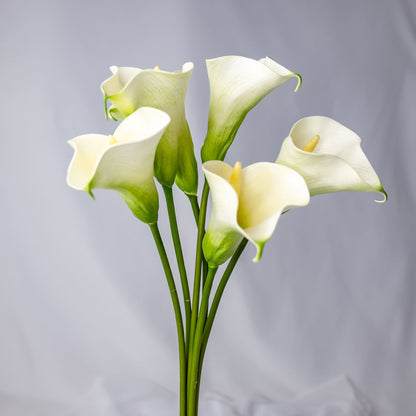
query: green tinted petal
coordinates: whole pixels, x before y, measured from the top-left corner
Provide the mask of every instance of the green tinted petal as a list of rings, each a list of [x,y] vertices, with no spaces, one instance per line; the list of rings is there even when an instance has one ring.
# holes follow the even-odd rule
[[[171,117],[171,122],[160,141],[156,152],[154,173],[159,182],[170,187],[176,179],[179,186],[187,193],[196,193],[197,175],[197,169],[192,140],[185,116],[185,109],[184,105],[187,88],[193,69],[193,64],[189,62],[183,65],[182,71],[168,72],[155,69],[142,70],[137,68],[121,67],[110,67],[114,75],[102,83],[101,88],[105,97],[113,103],[109,113],[116,118],[122,119],[140,107],[147,106],[159,109],[167,113]]]
[[[76,189],[83,189],[90,193],[93,188],[113,189],[121,195],[136,217],[147,223],[153,222],[157,219],[158,205],[158,196],[153,177],[153,161],[157,145],[170,120],[166,113],[152,108],[142,107],[124,120],[115,131],[113,136],[95,135],[85,135],[74,138],[69,143],[74,147],[75,152],[68,170],[67,181],[70,186]]]
[[[287,167],[265,162],[253,164],[241,170],[241,187],[239,196],[229,181],[232,173],[232,167],[222,161],[211,161],[203,164],[203,170],[211,190],[212,200],[212,211],[203,247],[205,256],[210,264],[218,266],[233,254],[242,238],[246,238],[256,246],[257,252],[254,262],[260,259],[264,245],[272,235],[282,212],[294,207],[307,205],[309,201],[309,194],[307,186],[303,178],[295,171]]]
[[[270,58],[264,58],[259,61],[239,56],[226,56],[206,61],[210,85],[211,94],[209,111],[208,130],[201,153],[203,161],[216,160],[223,160],[228,149],[232,143],[240,125],[249,111],[263,98],[275,88],[292,78],[297,77],[299,81],[297,89],[300,85],[300,76],[278,64]]]

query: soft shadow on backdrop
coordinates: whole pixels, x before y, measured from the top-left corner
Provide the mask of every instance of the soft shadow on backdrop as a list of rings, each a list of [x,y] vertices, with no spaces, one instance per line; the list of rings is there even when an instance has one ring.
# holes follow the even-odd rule
[[[94,202],[84,193],[74,191],[65,185],[66,170],[73,153],[66,141],[85,132],[112,133],[116,124],[106,120],[99,84],[110,75],[109,65],[178,70],[186,60],[196,64],[187,95],[187,115],[198,154],[206,131],[209,91],[204,59],[233,54],[259,59],[267,55],[303,76],[303,87],[294,94],[295,81],[288,82],[269,95],[248,115],[226,160],[232,164],[238,159],[245,165],[259,161],[274,161],[291,125],[302,116],[319,115],[331,116],[355,131],[363,138],[363,148],[390,196],[385,205],[372,202],[378,195],[347,193],[314,197],[307,208],[299,209],[282,218],[260,264],[250,262],[255,250],[250,246],[229,285],[208,347],[202,394],[221,393],[229,398],[260,397],[278,401],[286,400],[345,374],[381,416],[412,416],[416,383],[415,230],[416,197],[413,166],[416,153],[414,105],[416,90],[416,8],[410,0],[395,1],[382,0],[341,2],[323,1],[201,1],[72,1],[9,2],[2,5],[0,32],[2,95],[2,139],[0,143],[1,252],[0,305],[0,413],[8,416],[63,415],[97,389],[122,402],[164,391],[165,396],[176,394],[178,365],[175,327],[170,301],[149,229],[135,220],[116,193],[98,191]],[[194,255],[194,226],[187,201],[177,192],[184,247],[189,259]],[[163,202],[161,208],[162,230],[167,230]]]

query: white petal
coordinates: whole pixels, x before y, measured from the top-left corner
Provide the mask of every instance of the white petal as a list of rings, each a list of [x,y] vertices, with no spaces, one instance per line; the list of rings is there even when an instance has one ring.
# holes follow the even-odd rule
[[[215,222],[220,223],[222,227],[236,229],[240,229],[237,222],[237,216],[239,201],[237,193],[229,182],[233,168],[226,163],[219,161],[211,161],[203,164],[202,167],[207,180],[210,187],[212,199],[212,212],[211,217]]]
[[[211,94],[209,112],[208,131],[202,151],[203,161],[219,159],[223,159],[228,148],[231,144],[240,125],[248,112],[252,108],[265,96],[275,88],[293,77],[298,77],[298,89],[301,79],[299,75],[286,69],[269,58],[264,58],[259,61],[239,56],[226,56],[206,61],[210,85]]]
[[[84,190],[91,180],[96,169],[97,162],[106,149],[110,148],[109,136],[96,134],[86,134],[74,138],[67,142],[73,147],[75,152],[68,169],[67,176],[67,181],[68,185],[77,190]]]
[[[215,161],[203,163],[203,169],[211,190],[212,200],[212,212],[204,244],[204,252],[209,262],[219,265],[234,253],[236,247],[243,237],[251,241],[257,248],[256,262],[260,259],[265,242],[271,237],[282,212],[292,207],[308,205],[309,199],[309,193],[305,181],[298,173],[286,167],[267,162],[250,165],[242,170],[241,190],[239,198],[229,181],[233,169],[226,162]]]
[[[226,118],[229,114],[216,114],[221,112],[226,109],[226,113],[233,112],[237,118],[241,117],[234,113],[246,112],[261,100],[266,95],[275,88],[295,76],[300,76],[292,72],[277,63],[270,58],[264,58],[259,61],[244,57],[238,56],[227,56],[213,59],[206,61],[211,91],[211,96],[210,111],[214,112],[216,116]]]
[[[113,75],[102,83],[101,86],[102,91],[104,91],[107,96],[113,95],[121,91],[134,76],[141,72],[141,69],[137,68],[127,67],[123,67],[111,66],[110,69]]]
[[[178,105],[183,106],[187,87],[193,68],[193,64],[190,62],[184,64],[181,71],[169,72],[153,69],[149,69],[143,70],[138,68],[122,67],[111,67],[114,74],[100,85],[106,100],[110,99],[118,110],[126,117],[141,106],[148,106],[160,109],[168,113],[173,120],[174,116],[173,112],[177,110]]]
[[[295,89],[295,93],[299,89],[302,83],[302,79],[300,75],[291,71],[279,64],[269,57],[266,57],[259,60],[259,61],[265,65],[277,74],[279,74],[279,84],[277,85],[280,85],[287,81],[295,76],[298,78],[298,82],[296,87]]]
[[[232,167],[224,162],[218,161],[211,161],[203,164],[202,168],[209,185],[211,191],[212,205],[212,209],[208,227],[203,244],[204,254],[209,264],[216,266],[223,263],[233,254],[239,243],[242,240],[244,231],[239,226],[237,220],[238,204],[239,206],[238,196],[234,189],[228,181],[231,177]]]
[[[279,155],[276,162],[290,167],[300,173],[306,179],[311,195],[351,190],[358,191],[381,192],[386,200],[386,194],[377,175],[360,146],[361,140],[356,133],[330,118],[317,116],[300,119],[292,128],[289,135],[284,141]],[[313,152],[307,152],[302,150],[308,141],[317,134],[321,137],[318,144]]]
[[[256,262],[260,259],[262,249],[266,241],[272,236],[280,216],[285,211],[291,208],[308,205],[310,197],[307,186],[302,176],[290,168],[272,163],[263,162],[251,165],[243,169],[241,191],[239,200],[238,221],[239,226],[244,229],[245,237],[249,239],[257,248]]]
[[[114,132],[114,136],[118,142],[123,143],[141,141],[146,140],[160,131],[166,129],[170,121],[170,118],[168,114],[162,111],[149,107],[142,107],[133,113],[121,123]]]
[[[120,143],[111,146],[103,153],[98,163],[92,182],[92,188],[110,188],[115,189],[141,186],[142,187],[148,187],[147,183],[153,183],[153,164],[155,151],[159,141],[170,121],[169,115],[157,109],[146,107],[141,107],[123,121],[115,131],[114,136]]]
[[[116,190],[125,200],[136,216],[146,222],[150,222],[157,213],[157,193],[153,179],[153,167],[154,157],[157,145],[170,120],[167,114],[154,108],[142,107],[121,123],[114,134],[119,143],[111,145],[109,136],[91,134],[77,137],[68,142],[76,149],[68,170],[67,181],[70,186],[79,189],[84,189],[90,193],[93,188],[104,188]]]
[[[187,88],[193,69],[193,63],[189,62],[184,64],[181,70],[173,72],[169,72],[156,69],[149,69],[143,70],[136,68],[121,67],[123,68],[112,67],[113,75],[101,84],[101,88],[105,97],[107,115],[117,119],[123,119],[142,106],[147,106],[157,108],[169,114],[171,121],[160,142],[157,150],[155,162],[155,176],[164,185],[171,187],[178,175],[178,185],[187,193],[197,193],[197,169],[192,140],[185,116],[185,109],[184,105]],[[107,110],[107,100],[111,100],[113,105]]]

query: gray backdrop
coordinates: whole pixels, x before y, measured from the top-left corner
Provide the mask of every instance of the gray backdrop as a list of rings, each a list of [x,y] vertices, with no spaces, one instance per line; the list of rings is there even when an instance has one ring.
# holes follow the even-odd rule
[[[96,201],[67,187],[64,176],[73,152],[65,142],[76,135],[92,132],[110,134],[117,124],[105,120],[100,83],[110,75],[109,65],[176,70],[187,60],[195,63],[186,103],[189,122],[198,153],[206,131],[209,89],[204,60],[232,53],[258,59],[267,55],[303,76],[304,84],[295,95],[293,79],[270,94],[248,115],[226,160],[245,164],[274,160],[293,122],[307,115],[329,115],[357,132],[363,138],[363,148],[390,196],[387,204],[374,204],[375,194],[343,193],[314,197],[307,208],[295,210],[282,219],[259,264],[251,263],[255,248],[249,246],[226,291],[207,352],[202,396],[217,403],[218,415],[227,414],[236,402],[234,415],[269,415],[242,402],[290,403],[300,395],[324,387],[326,400],[332,400],[325,386],[354,385],[372,407],[376,416],[414,415],[416,378],[415,237],[415,210],[414,159],[416,155],[414,98],[416,91],[416,8],[413,0],[333,1],[136,1],[27,1],[1,2],[1,136],[0,145],[1,226],[0,351],[0,413],[5,416],[60,415],[141,415],[141,404],[152,398],[153,414],[176,414],[176,407],[164,412],[176,399],[178,371],[176,333],[170,298],[148,227],[136,221],[115,192],[96,191]],[[190,271],[195,242],[195,230],[187,200],[177,191],[177,202],[183,242]],[[160,210],[162,232],[167,232],[164,202]]]

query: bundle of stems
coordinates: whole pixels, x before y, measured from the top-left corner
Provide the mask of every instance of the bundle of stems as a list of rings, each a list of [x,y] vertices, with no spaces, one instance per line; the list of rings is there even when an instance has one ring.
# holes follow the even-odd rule
[[[208,267],[203,255],[202,242],[205,231],[205,226],[209,188],[207,182],[205,182],[199,207],[197,195],[188,195],[198,227],[192,301],[190,297],[189,283],[179,233],[172,188],[163,186],[168,212],[171,234],[175,252],[183,298],[183,309],[181,306],[173,273],[159,229],[157,221],[149,225],[156,244],[170,292],[174,311],[177,330],[179,353],[179,378],[180,416],[196,416],[198,412],[198,403],[203,361],[213,323],[225,288],[238,260],[247,244],[248,240],[244,238],[239,245],[224,271],[211,301],[210,301],[214,278],[217,272],[218,267]]]

